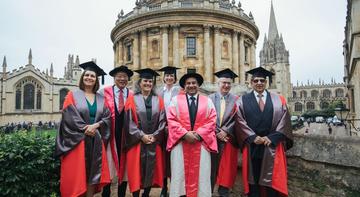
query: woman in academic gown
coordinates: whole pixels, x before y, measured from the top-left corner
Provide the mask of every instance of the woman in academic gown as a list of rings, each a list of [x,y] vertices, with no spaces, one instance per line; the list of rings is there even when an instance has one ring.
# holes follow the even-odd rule
[[[94,62],[90,61],[80,65],[84,70],[81,76],[79,84],[79,89],[68,93],[64,102],[62,113],[62,117],[59,130],[56,139],[56,146],[55,155],[60,156],[61,160],[60,191],[63,197],[89,196],[93,196],[95,192],[99,192],[103,186],[110,182],[110,178],[106,155],[105,147],[110,135],[110,112],[104,102],[104,98],[100,94],[96,93],[99,88],[99,76],[107,75],[102,69],[97,66]]]
[[[126,156],[126,162],[129,187],[134,196],[139,196],[141,189],[144,189],[143,197],[148,197],[152,186],[153,187],[163,187],[164,169],[164,163],[162,145],[164,142],[164,131],[166,123],[164,104],[163,100],[155,93],[154,89],[157,73],[151,69],[148,68],[134,71],[140,74],[140,78],[137,83],[137,88],[134,95],[128,98],[125,107],[126,114],[125,129],[125,147],[127,151]]]

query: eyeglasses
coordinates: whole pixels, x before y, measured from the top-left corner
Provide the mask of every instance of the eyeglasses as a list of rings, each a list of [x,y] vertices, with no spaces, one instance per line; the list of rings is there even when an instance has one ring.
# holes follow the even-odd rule
[[[254,83],[259,83],[257,82],[265,83],[266,80],[264,79],[256,79],[252,80]]]

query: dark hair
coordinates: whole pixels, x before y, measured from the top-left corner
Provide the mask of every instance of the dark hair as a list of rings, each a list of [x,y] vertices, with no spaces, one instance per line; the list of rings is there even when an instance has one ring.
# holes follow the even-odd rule
[[[85,86],[83,80],[85,73],[89,70],[85,70],[81,75],[79,82],[79,89],[83,90],[83,91],[85,90]],[[99,90],[100,85],[98,77],[95,71],[96,78],[95,85],[92,90],[94,94],[95,93]],[[92,72],[94,72],[93,70]]]
[[[135,85],[135,94],[137,94],[141,93],[140,83],[143,78],[139,78]],[[153,95],[157,95],[155,88],[156,88],[156,85],[155,80],[157,79],[153,79],[153,86],[151,90],[151,94]]]

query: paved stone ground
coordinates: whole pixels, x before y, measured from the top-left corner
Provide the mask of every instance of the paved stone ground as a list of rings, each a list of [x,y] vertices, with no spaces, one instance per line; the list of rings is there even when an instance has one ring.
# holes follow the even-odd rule
[[[324,123],[311,123],[309,128],[307,125],[307,123],[303,124],[305,125],[304,127],[298,130],[294,131],[294,133],[306,134],[305,132],[307,128],[308,130],[308,135],[329,135],[328,129],[328,125]],[[331,125],[332,131],[332,136],[348,136],[350,135],[348,129],[345,129],[345,126],[335,126]]]

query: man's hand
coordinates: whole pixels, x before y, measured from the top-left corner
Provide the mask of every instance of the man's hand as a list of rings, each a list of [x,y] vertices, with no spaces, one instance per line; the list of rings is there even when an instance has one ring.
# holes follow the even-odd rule
[[[260,136],[256,136],[255,140],[254,141],[255,144],[259,145],[264,143],[264,139],[261,137]]]
[[[184,137],[185,140],[189,143],[195,143],[197,140],[197,136],[195,136],[193,132],[190,131],[186,133]]]
[[[261,138],[264,140],[264,145],[266,146],[270,146],[272,142],[271,141],[267,136],[265,136]]]
[[[221,130],[217,135],[216,133],[217,138],[222,141],[227,142],[229,139],[228,135],[225,131]]]

